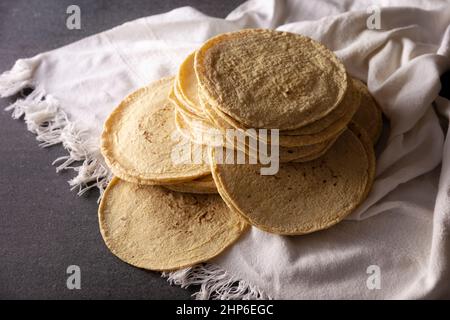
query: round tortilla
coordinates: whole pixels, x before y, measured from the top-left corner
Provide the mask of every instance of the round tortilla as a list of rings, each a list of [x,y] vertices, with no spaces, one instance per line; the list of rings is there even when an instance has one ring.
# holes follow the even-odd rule
[[[319,124],[313,123],[302,128],[290,131],[292,133],[296,131],[297,135],[283,135],[283,131],[280,131],[279,140],[279,145],[283,147],[299,147],[321,143],[337,137],[351,120],[360,105],[360,93],[351,86],[350,85],[341,106],[338,106],[344,111],[342,116],[320,131],[316,131],[322,126]],[[235,120],[216,109],[212,108],[210,103],[206,99],[200,91],[200,100],[207,116],[215,123],[215,125],[223,130],[230,128],[246,132],[248,128],[243,126]]]
[[[321,44],[307,37],[298,34],[262,29],[247,29],[236,32],[221,34],[205,42],[195,55],[194,66],[200,88],[211,102],[212,106],[248,127],[287,130],[299,128],[326,116],[340,104],[347,88],[347,75],[343,65],[330,50]]]
[[[242,218],[228,208],[219,195],[207,195],[180,193],[168,190],[160,186],[142,186],[114,178],[109,185],[102,199],[99,209],[99,223],[102,236],[107,246],[113,254],[122,260],[136,267],[152,270],[167,271],[179,269],[210,260],[221,253],[238,239],[248,226]]]
[[[210,174],[209,164],[205,163],[201,164],[185,163],[178,164],[172,157],[182,142],[182,137],[178,136],[174,119],[174,108],[167,97],[174,78],[170,77],[153,83],[146,87],[140,89],[128,96],[111,114],[105,123],[102,138],[101,150],[107,164],[115,176],[127,181],[142,184],[178,183],[193,180]]]
[[[380,108],[375,101],[369,91],[366,85],[361,81],[357,79],[353,79],[353,84],[356,89],[360,92],[361,98],[360,105],[352,120],[365,130],[374,144],[378,141],[382,131],[382,113]]]
[[[205,110],[202,106],[202,102],[199,96],[199,90],[198,83],[194,68],[194,63],[195,51],[187,57],[181,65],[174,85],[175,89],[170,95],[176,104],[180,112],[186,116],[194,119],[204,121]],[[298,129],[282,131],[279,133],[282,135],[310,135],[323,132],[323,130],[329,127],[341,118],[352,113],[356,110],[349,97],[354,89],[349,81],[346,94],[341,104],[324,117]],[[238,127],[245,130],[246,128],[233,119],[223,114],[221,115],[231,123],[232,127]],[[216,125],[215,118],[210,115],[211,125],[221,126],[220,118]],[[190,106],[189,111],[184,107],[186,103]],[[345,122],[340,121],[342,128],[345,127]],[[177,87],[180,94],[175,95]],[[182,99],[176,98],[181,96]],[[187,101],[184,103],[180,100]]]
[[[323,156],[315,160],[303,163],[287,163],[281,165],[278,174],[271,176],[260,176],[260,165],[231,165],[217,164],[212,153],[212,174],[220,194],[233,209],[242,215],[253,225],[268,232],[286,235],[294,235],[305,234],[327,228],[337,223],[354,210],[366,196],[368,188],[371,184],[371,174],[374,169],[369,158],[368,152],[373,155],[373,149],[365,147],[362,141],[350,130],[346,130]]]

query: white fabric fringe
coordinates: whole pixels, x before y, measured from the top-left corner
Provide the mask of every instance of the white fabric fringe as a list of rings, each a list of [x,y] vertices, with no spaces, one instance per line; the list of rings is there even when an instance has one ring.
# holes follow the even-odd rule
[[[99,202],[107,185],[112,177],[112,173],[106,165],[99,149],[99,141],[91,137],[75,123],[71,122],[60,107],[59,101],[32,81],[33,69],[32,65],[23,60],[18,60],[11,70],[0,75],[0,97],[7,97],[15,95],[25,88],[34,89],[31,93],[6,108],[7,111],[12,111],[12,118],[18,119],[23,117],[29,131],[34,133],[41,147],[48,147],[58,144],[62,144],[68,155],[57,158],[53,163],[57,172],[70,169],[75,171],[77,175],[68,181],[72,189],[78,189],[78,195],[81,195],[92,188],[97,187],[100,193]],[[171,283],[179,285],[183,288],[193,285],[200,285],[200,290],[194,294],[195,298],[201,300],[213,298],[225,300],[240,299],[248,300],[263,299],[270,299],[268,296],[251,284],[233,277],[220,267],[210,264],[204,264],[174,272],[161,274]]]
[[[236,278],[217,265],[211,264],[204,264],[181,270],[161,274],[166,277],[169,283],[181,286],[181,288],[186,288],[192,285],[200,287],[199,291],[192,295],[198,300],[206,300],[210,299],[225,300],[266,300],[272,298],[253,285],[245,281]]]
[[[100,199],[111,177],[111,173],[105,164],[98,147],[99,142],[88,135],[74,123],[69,120],[64,112],[60,109],[58,100],[38,86],[35,86],[31,94],[17,101],[5,109],[12,112],[12,117],[16,119],[23,117],[29,131],[35,133],[41,147],[48,147],[61,143],[69,155],[60,157],[52,163],[57,165],[56,172],[71,169],[77,173],[75,177],[68,181],[72,189],[78,189],[78,195],[82,195],[91,188],[96,187],[100,190]],[[27,87],[33,87],[32,76],[34,69],[23,60],[18,60],[11,70],[0,75],[0,97],[6,97],[16,94]]]

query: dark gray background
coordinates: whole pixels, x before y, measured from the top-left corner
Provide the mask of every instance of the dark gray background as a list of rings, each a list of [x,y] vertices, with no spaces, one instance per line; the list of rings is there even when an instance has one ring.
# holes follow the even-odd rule
[[[55,174],[55,168],[51,166],[52,161],[65,153],[60,146],[44,149],[39,148],[34,136],[27,131],[23,122],[12,120],[8,112],[2,110],[13,100],[0,99],[0,298],[33,299],[189,299],[192,292],[170,285],[156,273],[136,269],[120,261],[107,250],[99,233],[97,221],[97,192],[92,192],[87,196],[78,198],[74,192],[70,192],[67,182],[72,173]],[[226,1],[174,0],[30,0],[0,0],[0,72],[10,69],[16,59],[27,57],[62,46],[136,18],[165,12],[181,6],[190,5],[210,15],[224,17],[243,0]],[[82,12],[82,30],[68,30],[66,26],[66,8],[73,3],[79,5]],[[66,268],[73,263],[81,268],[82,290],[67,290],[66,285]]]

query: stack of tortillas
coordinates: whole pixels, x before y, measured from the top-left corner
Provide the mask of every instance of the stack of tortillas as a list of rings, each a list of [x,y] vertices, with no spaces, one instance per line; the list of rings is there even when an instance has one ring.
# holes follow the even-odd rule
[[[251,225],[269,232],[285,235],[300,235],[327,228],[338,222],[355,209],[366,197],[372,185],[375,169],[374,145],[380,135],[382,124],[381,112],[364,84],[349,77],[343,65],[332,52],[317,42],[301,35],[267,30],[245,30],[213,37],[185,59],[176,76],[162,79],[138,90],[123,100],[106,121],[102,138],[102,152],[108,165],[115,176],[103,196],[99,211],[100,228],[106,244],[115,255],[132,265],[153,270],[174,270],[209,260],[224,251]],[[253,162],[249,154],[263,145],[279,150],[277,172],[261,175],[261,169],[269,165],[261,161],[259,152]],[[245,135],[243,146],[230,144],[236,137],[228,137],[229,130]],[[243,153],[248,161],[241,163],[235,162],[237,153]],[[270,133],[263,140],[259,134],[265,129]],[[218,153],[226,158],[219,162]]]

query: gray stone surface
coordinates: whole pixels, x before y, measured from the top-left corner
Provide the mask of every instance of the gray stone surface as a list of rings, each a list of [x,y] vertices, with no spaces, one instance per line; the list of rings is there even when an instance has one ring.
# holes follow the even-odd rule
[[[12,100],[2,99],[0,106],[0,299],[189,299],[192,292],[168,284],[159,274],[136,269],[120,261],[107,250],[98,231],[96,193],[78,198],[74,192],[70,192],[66,181],[70,178],[71,173],[56,174],[51,162],[57,157],[66,154],[59,145],[48,149],[39,148],[34,136],[26,130],[23,121],[15,121],[3,110]],[[164,12],[180,6],[190,5],[208,14],[223,17],[243,0],[224,1],[176,0],[94,0],[52,0],[38,1],[16,0],[0,0],[0,72],[9,69],[17,58],[33,56],[38,53],[56,48],[136,18]],[[71,4],[80,5],[82,12],[82,30],[69,31],[65,26],[66,9]],[[66,285],[66,268],[73,264],[81,267],[81,290],[67,290]]]

